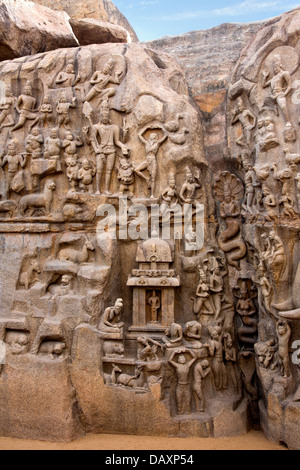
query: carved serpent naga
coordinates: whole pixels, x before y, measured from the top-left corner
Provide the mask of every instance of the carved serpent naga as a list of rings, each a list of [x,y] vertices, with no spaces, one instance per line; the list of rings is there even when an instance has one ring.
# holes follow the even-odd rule
[[[258,328],[258,323],[257,310],[253,299],[257,296],[257,290],[253,285],[251,280],[247,279],[243,279],[239,278],[237,285],[233,290],[233,294],[238,300],[236,307],[236,310],[241,319],[243,325],[238,329],[237,334],[240,342],[243,349],[250,351],[254,351],[254,346],[257,342]]]
[[[244,193],[243,182],[234,175],[228,172],[222,172],[217,179],[214,187],[215,197],[220,203],[220,216],[226,221],[227,229],[219,235],[218,240],[219,246],[226,254],[228,263],[240,271],[240,261],[247,255],[247,247],[241,236],[241,230],[240,225],[237,219],[241,214],[241,206],[240,201],[242,200]]]

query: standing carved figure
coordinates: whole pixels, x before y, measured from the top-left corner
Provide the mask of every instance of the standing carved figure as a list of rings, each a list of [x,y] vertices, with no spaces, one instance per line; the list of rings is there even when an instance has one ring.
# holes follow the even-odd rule
[[[148,126],[139,133],[139,137],[142,142],[145,146],[146,150],[146,160],[142,163],[136,167],[136,174],[147,181],[149,189],[151,190],[151,199],[155,198],[154,197],[155,187],[157,175],[158,167],[157,160],[157,156],[160,146],[165,142],[168,137],[163,128],[163,126]],[[145,139],[144,135],[148,130],[152,130],[161,128],[164,132],[162,137],[159,140],[159,135],[155,132],[150,133],[149,139]],[[143,172],[147,170],[149,172],[150,178],[146,177]]]
[[[237,110],[234,115],[232,121],[232,125],[236,124],[236,123],[240,122],[243,130],[243,135],[236,140],[237,144],[242,147],[245,147],[246,142],[246,147],[250,147],[252,132],[256,125],[257,120],[255,115],[250,111],[246,107],[242,98],[240,96],[237,101]]]
[[[274,74],[272,79],[269,79],[270,71],[263,71],[263,88],[271,87],[271,98],[275,100],[282,113],[287,127],[291,127],[290,119],[287,107],[287,98],[288,94],[292,91],[292,83],[291,76],[289,72],[284,70],[282,65],[280,56],[275,56],[273,63],[273,70]]]
[[[282,186],[281,197],[279,203],[283,205],[283,215],[292,220],[296,219],[297,215],[294,208],[296,204],[295,201],[295,191],[293,175],[293,171],[288,168],[281,171],[278,171],[276,163],[271,168],[274,173],[274,179],[281,182]]]
[[[160,299],[157,295],[155,290],[154,290],[152,295],[148,300],[148,304],[150,305],[151,309],[151,323],[158,323],[159,315],[159,311],[161,307],[161,303]]]
[[[3,128],[9,127],[13,127],[15,125],[14,112],[14,108],[15,102],[16,100],[11,91],[10,88],[6,88],[5,93],[5,97],[1,100],[0,105],[0,133]]]
[[[193,387],[194,397],[196,405],[196,411],[199,413],[203,413],[205,409],[205,399],[203,391],[203,382],[207,376],[211,373],[211,369],[208,360],[203,361],[199,362],[195,365],[193,373],[194,375]]]
[[[221,336],[216,328],[212,326],[209,331],[211,338],[210,344],[209,348],[210,356],[213,357],[212,364],[212,370],[214,379],[214,383],[216,390],[227,389],[228,383],[226,368],[224,363],[223,354],[223,346]]]
[[[193,365],[197,359],[196,354],[192,351],[191,351],[184,348],[180,349],[174,350],[168,362],[175,368],[178,382],[176,389],[176,397],[178,414],[181,415],[189,414],[191,410],[191,393],[189,381],[189,376],[190,370]],[[193,358],[189,361],[186,360],[185,353],[189,353]],[[175,356],[178,356],[178,362],[175,362]]]
[[[289,350],[289,344],[292,332],[291,328],[288,323],[288,322],[284,320],[280,320],[277,324],[276,328],[278,337],[278,341],[279,345],[278,354],[281,366],[281,373],[284,378],[289,378],[291,375],[290,361]]]
[[[221,203],[220,208],[220,216],[226,221],[227,229],[219,235],[218,242],[221,249],[226,253],[228,262],[232,266],[239,270],[240,270],[240,262],[245,256],[247,252],[247,248],[245,243],[241,237],[241,230],[240,225],[237,219],[241,214],[240,200],[242,199],[244,191],[242,182],[236,176],[231,174],[228,172],[221,173],[214,186],[216,199]]]
[[[253,299],[257,296],[257,292],[251,281],[246,279],[238,279],[238,286],[233,291],[234,295],[238,300],[236,307],[236,311],[240,318],[243,325],[239,327],[237,333],[242,349],[253,351],[254,345],[257,341],[258,329],[257,309]]]
[[[26,160],[25,156],[17,153],[17,141],[13,140],[9,142],[7,147],[8,151],[6,155],[2,156],[1,163],[1,167],[3,168],[7,165],[8,169],[6,179],[6,185],[5,198],[8,199],[12,190],[16,190],[14,183],[17,177],[20,168],[22,170],[26,165]],[[24,186],[23,185],[19,187],[20,191]]]
[[[108,101],[103,101],[100,107],[100,121],[97,125],[92,125],[92,138],[91,142],[96,154],[96,164],[97,168],[96,179],[96,194],[101,194],[101,182],[105,166],[106,166],[105,177],[105,185],[104,194],[111,194],[109,190],[110,188],[112,173],[115,165],[116,153],[117,148],[121,149],[123,155],[127,156],[129,152],[129,148],[120,141],[120,128],[116,125],[110,123],[110,109]],[[91,115],[92,110],[87,103],[84,113],[92,124]]]
[[[262,254],[262,259],[270,269],[274,279],[277,282],[279,282],[283,275],[285,271],[287,263],[287,259],[283,242],[273,229],[269,235],[265,234],[261,237],[266,240],[267,246]]]
[[[55,128],[51,130],[50,135],[46,140],[45,143],[45,150],[44,155],[45,159],[61,160],[60,159],[60,154],[62,146],[62,142],[59,138],[58,129]]]
[[[103,99],[107,100],[115,94],[115,90],[113,87],[107,88],[110,83],[120,85],[120,78],[123,72],[113,74],[113,70],[115,65],[115,61],[111,58],[104,67],[100,71],[96,71],[92,77],[90,82],[92,86],[91,90],[89,92],[85,98],[85,102],[89,102],[96,97],[103,100]]]
[[[62,96],[60,99],[56,109],[58,116],[58,125],[59,127],[64,126],[67,130],[68,128],[67,126],[70,122],[70,116],[69,116],[71,107],[72,108],[76,108],[77,104],[77,99],[75,96],[72,100],[72,102],[69,102],[65,96]]]

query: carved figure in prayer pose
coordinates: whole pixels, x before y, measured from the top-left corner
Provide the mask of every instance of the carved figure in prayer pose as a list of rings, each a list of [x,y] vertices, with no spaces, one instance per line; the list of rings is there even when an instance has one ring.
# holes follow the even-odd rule
[[[117,333],[119,334],[123,332],[124,323],[119,321],[122,311],[123,311],[124,303],[123,299],[117,299],[113,307],[108,307],[103,314],[100,321],[98,328],[101,332],[113,333]]]
[[[233,342],[232,338],[230,334],[226,334],[225,336],[224,334],[224,342],[225,362],[228,373],[229,376],[233,384],[235,389],[239,389],[240,387],[240,379],[237,368],[237,352],[233,344]]]
[[[291,127],[291,124],[287,106],[287,98],[288,94],[292,91],[292,83],[291,76],[289,72],[284,70],[282,65],[280,56],[275,56],[273,62],[273,71],[274,73],[273,78],[269,80],[270,71],[263,71],[263,88],[271,87],[271,96],[276,102],[282,113],[287,127]]]
[[[212,365],[212,369],[216,391],[217,390],[227,389],[228,382],[226,369],[223,358],[223,347],[221,338],[219,333],[216,328],[212,327],[209,331],[211,338],[210,346],[209,349],[211,358],[213,356]]]
[[[53,129],[51,130],[50,137],[47,138],[45,142],[45,151],[44,153],[45,159],[50,159],[57,160],[57,162],[60,158],[60,154],[62,146],[62,143],[60,139],[59,140],[58,129]]]
[[[46,126],[47,124],[50,126],[53,120],[53,107],[48,96],[45,96],[43,103],[40,109],[40,113],[39,120],[41,125]]]
[[[168,137],[163,128],[163,126],[146,126],[139,134],[139,138],[145,146],[146,150],[146,159],[144,162],[137,166],[135,170],[137,175],[146,180],[151,191],[151,199],[155,198],[154,197],[155,187],[158,168],[157,160],[157,156],[160,146],[166,141]],[[158,129],[158,128],[162,129],[163,135],[160,139],[157,132],[153,132],[150,134],[149,139],[145,139],[144,135],[147,131],[152,130]],[[146,177],[143,172],[147,170],[149,172],[150,178]]]
[[[291,337],[292,331],[287,321],[281,319],[277,324],[276,328],[278,337],[279,348],[278,351],[278,355],[281,365],[281,373],[284,378],[289,378],[291,375],[290,363],[289,348],[289,342]]]
[[[43,136],[38,128],[33,128],[28,136],[26,141],[26,145],[25,149],[27,154],[31,155],[33,159],[37,159],[42,157],[42,146],[44,142],[44,140]]]
[[[69,114],[71,108],[76,108],[77,104],[77,98],[75,97],[73,98],[71,104],[64,95],[60,99],[56,109],[58,116],[58,125],[59,127],[64,126],[67,130],[68,128],[67,126],[70,122],[70,118]]]
[[[84,159],[82,163],[82,168],[79,170],[78,175],[78,179],[80,182],[80,188],[82,192],[89,192],[91,195],[93,192],[93,179],[96,175],[96,171],[90,161],[86,159]]]
[[[17,153],[17,141],[13,140],[9,142],[7,147],[8,151],[6,155],[2,156],[1,163],[1,167],[3,168],[7,165],[8,169],[6,179],[6,184],[5,199],[9,199],[15,177],[18,175],[19,169],[23,169],[26,165],[26,160],[25,156]]]
[[[191,410],[191,391],[189,381],[189,375],[191,368],[196,361],[197,357],[194,351],[189,350],[185,348],[181,348],[173,351],[169,360],[169,363],[175,368],[177,377],[176,397],[178,414],[181,415],[189,414]],[[193,358],[189,361],[186,360],[185,353],[189,353]],[[175,356],[178,356],[178,362],[175,362]]]
[[[257,292],[250,280],[238,279],[238,285],[233,291],[234,295],[238,300],[236,307],[236,311],[240,317],[243,324],[239,327],[237,332],[238,338],[241,344],[244,349],[252,351],[255,344],[257,340],[258,331],[258,327],[257,310],[253,299],[257,296]]]
[[[130,160],[128,159],[122,158],[119,163],[118,176],[118,178],[120,182],[120,195],[123,197],[124,193],[128,193],[129,198],[134,196],[135,170]]]
[[[138,348],[137,357],[139,361],[148,362],[154,362],[159,360],[157,355],[158,349],[159,348],[163,351],[164,347],[159,343],[151,338],[146,336],[142,336],[137,339],[138,344]]]
[[[195,365],[193,373],[194,377],[193,383],[193,387],[194,397],[196,405],[196,409],[198,413],[203,413],[205,410],[205,400],[203,390],[203,381],[211,372],[210,363],[206,360],[199,362]]]
[[[154,290],[152,295],[148,300],[148,304],[150,305],[151,309],[151,323],[158,323],[159,315],[159,311],[161,307],[161,303],[160,299],[157,295],[155,290]]]
[[[173,323],[166,331],[165,334],[162,339],[163,343],[165,344],[167,348],[175,348],[181,346],[183,338],[183,333],[181,325]]]
[[[249,154],[245,153],[242,156],[242,161],[243,167],[245,171],[245,175],[244,180],[246,189],[245,194],[245,202],[243,206],[246,211],[251,215],[254,216],[256,211],[255,210],[255,189],[261,186],[261,184],[257,179],[255,171],[251,162]]]
[[[236,124],[236,123],[240,122],[243,130],[243,136],[239,137],[236,142],[240,146],[245,147],[244,141],[246,142],[246,146],[249,146],[251,143],[251,138],[252,132],[256,125],[257,120],[255,115],[250,111],[246,107],[242,98],[240,96],[237,101],[237,111],[234,115],[232,121],[232,125]]]
[[[15,131],[23,127],[27,120],[35,121],[37,116],[37,110],[35,109],[36,105],[36,100],[33,96],[32,86],[28,82],[24,89],[24,93],[17,98],[16,108],[20,116],[19,121],[16,125],[12,130]]]
[[[15,125],[14,112],[14,108],[15,102],[16,100],[11,91],[10,88],[6,88],[5,93],[5,97],[1,100],[0,105],[0,133],[3,128],[12,127]]]
[[[96,97],[103,100],[103,99],[107,100],[115,94],[115,90],[113,87],[107,88],[110,83],[120,85],[120,77],[123,72],[113,74],[113,70],[115,63],[114,59],[110,59],[104,67],[100,71],[96,71],[92,77],[91,82],[92,88],[89,92],[85,99],[86,103],[92,100]]]
[[[71,155],[67,157],[66,162],[67,169],[66,174],[68,178],[70,186],[70,191],[72,192],[76,192],[79,179],[79,173],[80,165],[78,160],[77,159],[77,155]]]
[[[71,63],[68,63],[65,70],[60,72],[57,77],[55,81],[56,85],[61,88],[74,87],[80,80],[80,76],[76,77],[74,66],[74,64],[70,62]]]

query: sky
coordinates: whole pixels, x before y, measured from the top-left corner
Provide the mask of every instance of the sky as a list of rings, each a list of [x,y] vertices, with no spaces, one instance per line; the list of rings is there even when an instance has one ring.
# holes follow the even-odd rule
[[[234,0],[212,0],[208,1],[196,0],[113,0],[115,4],[126,17],[132,25],[141,41],[145,41],[157,39],[166,36],[170,36],[179,35],[187,32],[211,28],[220,24],[229,22],[240,23],[263,20],[269,18],[279,15],[284,12],[300,6],[300,2],[296,0],[246,0],[242,1]]]

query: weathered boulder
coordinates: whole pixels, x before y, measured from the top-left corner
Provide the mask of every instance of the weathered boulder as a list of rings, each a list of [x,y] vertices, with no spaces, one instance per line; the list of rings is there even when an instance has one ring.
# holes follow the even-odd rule
[[[70,19],[70,24],[77,39],[80,45],[98,44],[109,43],[125,43],[132,42],[129,33],[122,27],[108,22],[92,19]]]
[[[64,12],[54,11],[30,1],[20,0],[16,1],[12,0],[1,0],[0,5],[0,60],[6,60],[38,53],[52,50],[64,47],[73,47],[78,45],[78,42],[69,23],[69,16]]]
[[[33,0],[37,3],[46,6],[55,10],[63,10],[69,14],[72,19],[94,19],[112,23],[120,26],[126,29],[131,37],[131,41],[135,42],[139,40],[134,30],[126,18],[114,4],[111,0],[84,0],[86,1],[78,0]]]

